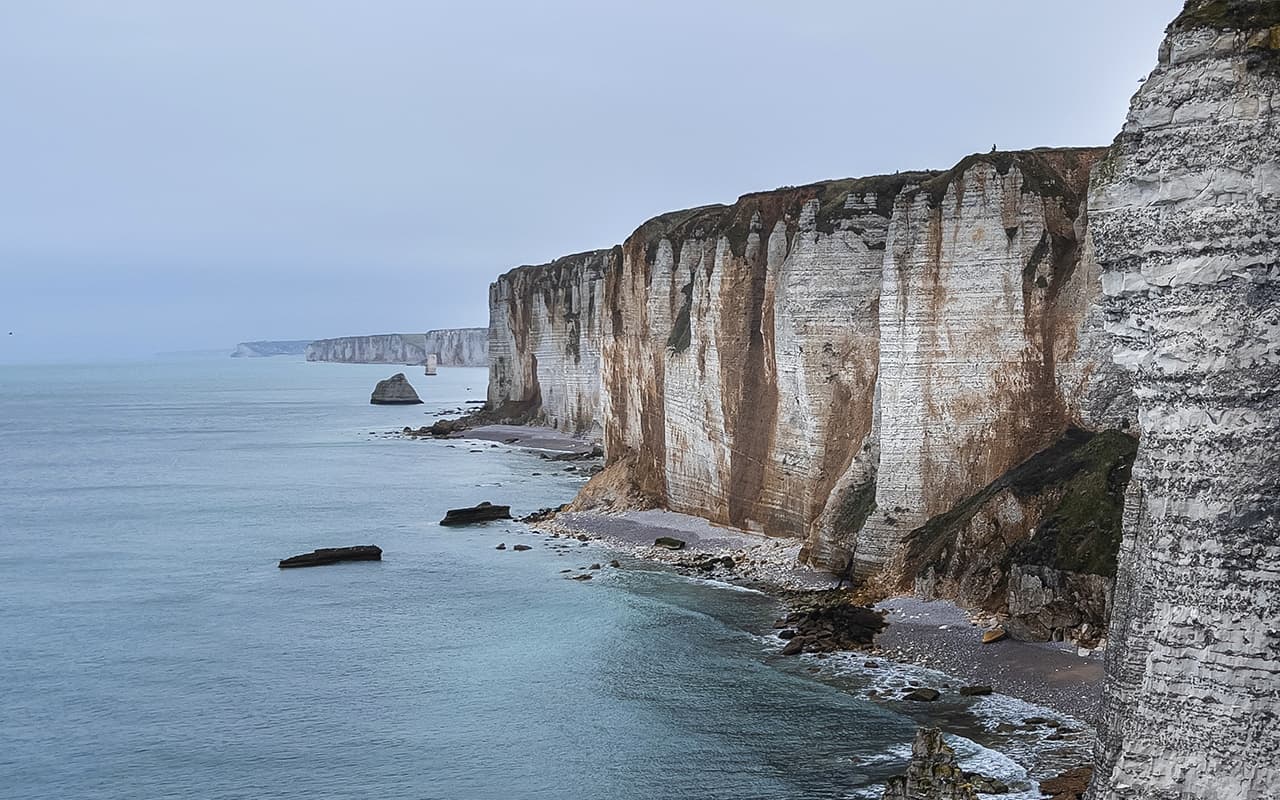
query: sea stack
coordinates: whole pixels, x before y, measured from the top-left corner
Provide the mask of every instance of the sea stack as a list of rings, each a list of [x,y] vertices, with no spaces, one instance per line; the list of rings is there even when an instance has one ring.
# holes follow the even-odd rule
[[[371,395],[370,404],[397,405],[403,405],[422,404],[421,400],[403,373],[397,373],[389,378],[378,382]]]

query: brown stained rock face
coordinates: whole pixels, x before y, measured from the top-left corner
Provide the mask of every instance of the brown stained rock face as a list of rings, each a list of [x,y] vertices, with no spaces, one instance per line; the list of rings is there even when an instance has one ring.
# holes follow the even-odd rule
[[[882,567],[909,531],[984,486],[1058,436],[1070,423],[1092,425],[1082,402],[1106,370],[1077,362],[1095,331],[1083,322],[1095,284],[1082,280],[1079,201],[1096,148],[974,155],[950,171],[820,183],[746,195],[730,206],[707,206],[663,215],[643,224],[620,247],[562,261],[595,260],[591,270],[554,264],[510,272],[493,286],[494,336],[491,399],[539,396],[547,420],[593,418],[608,455],[609,469],[592,481],[582,503],[598,498],[660,506],[775,535],[803,538],[805,560],[838,572],[855,562],[863,573]],[[577,354],[525,340],[575,315],[582,331]],[[587,354],[598,352],[599,389],[583,381]],[[593,298],[594,315],[582,316],[582,297]]]

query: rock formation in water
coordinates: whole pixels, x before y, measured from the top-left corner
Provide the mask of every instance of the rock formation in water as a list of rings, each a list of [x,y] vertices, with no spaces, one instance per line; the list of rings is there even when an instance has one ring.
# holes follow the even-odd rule
[[[306,360],[351,363],[381,363],[415,365],[424,365],[429,353],[436,353],[438,365],[444,367],[483,367],[488,365],[488,330],[483,328],[435,329],[424,334],[389,334],[333,338],[312,341],[306,349]]]
[[[371,395],[370,403],[381,405],[408,405],[421,404],[422,401],[403,373],[397,373],[389,378],[379,381]]]
[[[977,793],[965,772],[959,768],[954,750],[946,744],[938,728],[919,728],[913,741],[911,759],[906,773],[890,779],[882,796],[883,800],[977,800]]]
[[[304,355],[312,340],[283,340],[281,341],[262,341],[240,342],[230,355],[237,358],[246,357],[265,357],[281,355]]]
[[[1125,532],[1107,660],[1108,678],[1091,800],[1251,800],[1280,794],[1280,113],[1280,3],[1257,0],[1193,0],[1170,27],[1156,67],[1133,99],[1127,123],[1096,173],[1090,201],[1090,224],[1118,359],[1135,374],[1141,440],[1125,507]]]
[[[826,182],[747,195],[731,206],[708,206],[662,215],[640,226],[623,245],[511,271],[491,286],[491,408],[518,401],[537,407],[533,417],[562,429],[600,434],[610,463],[580,499],[648,504],[707,517],[716,522],[806,539],[805,559],[834,571],[875,572],[890,563],[910,534],[1007,477],[1008,472],[1061,439],[1070,427],[1093,431],[1126,426],[1128,386],[1110,363],[1097,308],[1098,276],[1085,244],[1083,197],[1099,149],[1050,149],[970,156],[951,170]],[[983,509],[984,534],[1015,548],[1061,503],[1062,481],[1048,483],[1044,492],[995,491],[1000,513]],[[1037,603],[1051,603],[1079,589],[1069,569],[1041,560],[1026,581],[1042,580]],[[934,525],[930,548],[948,553],[947,570],[973,571],[963,532],[954,525]],[[991,587],[1003,608],[1007,571]],[[1067,625],[1053,614],[1035,635]],[[907,581],[916,565],[899,562]]]

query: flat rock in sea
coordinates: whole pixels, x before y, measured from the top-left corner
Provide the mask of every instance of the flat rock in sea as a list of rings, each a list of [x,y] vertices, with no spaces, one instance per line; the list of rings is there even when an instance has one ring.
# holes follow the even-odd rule
[[[279,561],[279,569],[318,566],[333,564],[345,561],[362,561],[381,560],[382,551],[379,547],[372,545],[357,546],[334,548],[319,548],[310,553],[293,556]]]
[[[494,505],[486,501],[472,507],[453,509],[448,510],[445,517],[438,523],[443,526],[458,526],[503,519],[511,519],[510,506],[504,505]]]
[[[403,373],[397,373],[389,378],[378,382],[371,395],[370,404],[376,404],[403,405],[423,403]]]

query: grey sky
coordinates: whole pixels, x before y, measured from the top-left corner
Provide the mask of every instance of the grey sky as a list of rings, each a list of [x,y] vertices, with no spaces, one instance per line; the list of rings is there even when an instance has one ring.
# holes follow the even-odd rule
[[[283,0],[184,2],[176,0],[37,1],[0,4],[0,361],[143,354],[163,350],[227,347],[242,339],[313,337],[486,324],[486,284],[513,266],[619,242],[646,217],[675,208],[732,200],[742,193],[827,178],[949,166],[971,151],[1110,142],[1180,0],[776,2],[550,0],[534,3]]]

